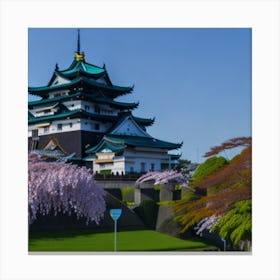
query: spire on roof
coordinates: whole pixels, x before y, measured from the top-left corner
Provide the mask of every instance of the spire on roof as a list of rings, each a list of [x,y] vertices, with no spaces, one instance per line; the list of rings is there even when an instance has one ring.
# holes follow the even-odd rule
[[[80,29],[76,30],[78,31],[78,35],[77,44],[77,54],[80,54]]]

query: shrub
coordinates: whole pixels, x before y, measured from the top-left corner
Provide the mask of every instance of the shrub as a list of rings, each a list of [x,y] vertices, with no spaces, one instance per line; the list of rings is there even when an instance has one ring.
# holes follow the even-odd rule
[[[218,222],[212,229],[213,232],[217,232],[220,236],[232,242],[234,246],[238,247],[241,241],[247,241],[247,243],[251,242],[252,236],[252,199],[240,201],[235,204],[235,207],[222,217]],[[250,249],[246,248],[248,250]]]
[[[127,187],[125,188],[121,188],[122,200],[125,203],[129,203],[134,202],[134,187]]]
[[[135,202],[126,202],[126,205],[129,206],[135,206]]]
[[[179,191],[182,190],[182,186],[180,185],[175,185],[174,188],[175,191]]]
[[[111,175],[111,170],[102,170],[101,169],[100,174],[105,175]]]
[[[156,185],[152,188],[155,190],[160,191],[162,189],[162,185]]]
[[[174,205],[175,201],[171,200],[167,200],[163,201],[157,202],[157,205],[162,206],[167,206]]]
[[[212,157],[208,159],[203,163],[199,166],[194,174],[192,183],[190,184],[193,186],[198,182],[227,164],[229,162],[223,157]]]

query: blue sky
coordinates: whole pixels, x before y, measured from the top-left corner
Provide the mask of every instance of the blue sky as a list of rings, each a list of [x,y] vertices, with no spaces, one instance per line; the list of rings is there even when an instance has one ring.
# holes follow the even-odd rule
[[[178,152],[182,152],[182,158],[200,162],[204,161],[203,155],[213,146],[218,145],[229,138],[243,136],[251,136],[251,28],[225,28],[221,29],[209,28],[136,28],[95,28],[89,29],[81,28],[81,51],[85,51],[86,61],[102,67],[104,62],[113,84],[123,86],[135,85],[133,93],[122,97],[118,100],[130,102],[139,101],[140,105],[133,113],[139,117],[156,117],[154,125],[148,128],[148,132],[154,137],[163,140],[174,142],[184,142],[183,146]],[[61,70],[67,68],[72,62],[77,45],[77,30],[70,28],[30,28],[29,33],[29,41],[28,80],[29,86],[39,86],[48,84],[57,62]],[[232,157],[237,151],[227,152],[227,156]]]

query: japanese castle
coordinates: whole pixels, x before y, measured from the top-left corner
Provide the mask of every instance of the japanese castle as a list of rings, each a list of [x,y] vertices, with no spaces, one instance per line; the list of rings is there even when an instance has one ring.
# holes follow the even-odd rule
[[[113,84],[105,67],[99,67],[86,61],[84,52],[80,52],[80,35],[78,31],[77,49],[74,59],[69,67],[61,71],[56,63],[54,72],[47,85],[38,87],[28,87],[28,93],[41,98],[39,100],[28,102],[28,145],[29,151],[33,150],[48,156],[56,158],[62,157],[74,162],[91,167],[95,173],[123,174],[132,173],[141,173],[166,169],[177,163],[180,155],[172,155],[167,152],[180,148],[183,143],[172,143],[153,138],[146,129],[154,123],[154,119],[137,117],[131,112],[138,107],[139,103],[127,103],[117,101],[118,97],[129,94],[133,91],[133,87],[118,86]]]

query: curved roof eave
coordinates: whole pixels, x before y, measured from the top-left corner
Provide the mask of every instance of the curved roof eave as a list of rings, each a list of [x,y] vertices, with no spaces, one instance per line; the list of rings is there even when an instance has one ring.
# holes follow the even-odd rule
[[[155,117],[151,118],[153,119],[149,118],[142,118],[133,116],[136,122],[141,125],[145,126],[149,126],[153,125],[155,121]]]
[[[79,84],[80,83],[85,83],[85,85],[87,85],[92,86],[97,88],[101,88],[107,91],[108,92],[118,95],[129,93],[131,92],[133,88],[131,87],[111,86],[110,86],[90,80],[89,78],[83,77],[77,77],[70,82],[52,86],[31,87],[28,87],[28,92],[31,94],[36,94],[45,93],[61,89],[66,89],[70,87],[72,87]]]
[[[78,72],[79,71],[86,73],[86,74],[95,76],[96,75],[104,74],[106,71],[105,69],[92,64],[85,61],[86,60],[81,60],[77,61],[75,58],[69,68],[63,70],[59,70],[58,72],[66,76],[70,75],[70,76]]]
[[[179,143],[173,143],[160,140],[155,138],[149,137],[142,137],[123,135],[107,135],[106,138],[108,141],[112,141],[114,143],[121,143],[125,144],[129,146],[133,146],[150,147],[159,148],[169,150],[173,150],[178,149],[182,147],[183,142]]]
[[[120,143],[116,144],[112,143],[105,138],[107,137],[103,137],[101,141],[95,146],[90,148],[85,151],[88,154],[96,153],[106,148],[110,149],[113,152],[118,152],[123,151],[126,147],[127,146],[122,143]]]
[[[78,110],[66,111],[68,112],[63,112],[59,114],[45,116],[32,118],[28,120],[28,124],[34,124],[42,122],[48,120],[53,120],[62,119],[68,117],[76,117],[80,118],[87,117],[91,118],[95,120],[99,120],[102,121],[102,120],[111,122],[114,120],[114,116],[108,115],[93,114],[86,111],[85,110],[77,109]]]
[[[81,81],[81,78],[77,78],[68,83],[65,83],[52,86],[48,86],[32,87],[28,87],[28,92],[32,94],[35,93],[41,93],[53,91],[60,89],[63,89],[68,88],[77,84]]]
[[[76,93],[69,95],[60,96],[48,99],[44,99],[28,102],[28,106],[34,106],[44,104],[52,103],[56,101],[62,101],[70,99],[74,97],[81,96],[83,96],[89,98],[91,101],[99,103],[113,105],[111,106],[117,108],[130,109],[134,109],[138,107],[139,106],[139,102],[135,103],[131,103],[119,102],[114,100],[103,98],[98,98],[100,97],[94,98],[96,97],[92,96],[89,94],[81,92],[76,92]]]

